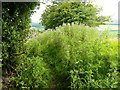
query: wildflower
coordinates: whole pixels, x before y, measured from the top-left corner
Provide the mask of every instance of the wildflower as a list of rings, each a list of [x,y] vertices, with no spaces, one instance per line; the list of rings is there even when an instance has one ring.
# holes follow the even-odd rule
[[[78,64],[80,62],[78,61],[75,63]]]
[[[114,71],[114,73],[117,73],[117,71]]]
[[[63,22],[63,26],[66,26],[65,22],[64,24]]]
[[[70,23],[67,24],[70,26]]]
[[[72,25],[74,25],[74,22],[72,22]]]
[[[102,34],[103,33],[99,34],[102,35]]]
[[[62,33],[60,30],[59,33]]]
[[[85,26],[85,24],[81,24],[84,26]]]
[[[77,20],[76,22],[73,23],[78,24]]]
[[[82,41],[77,41],[80,43]]]
[[[87,43],[92,43],[90,41]]]
[[[86,26],[84,27],[88,27],[90,26]]]
[[[61,26],[60,24],[59,28],[63,27]]]

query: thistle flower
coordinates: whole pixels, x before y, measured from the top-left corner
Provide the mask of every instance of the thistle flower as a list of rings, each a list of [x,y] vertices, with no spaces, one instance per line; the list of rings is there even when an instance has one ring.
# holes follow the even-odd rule
[[[70,26],[70,23],[67,24]]]

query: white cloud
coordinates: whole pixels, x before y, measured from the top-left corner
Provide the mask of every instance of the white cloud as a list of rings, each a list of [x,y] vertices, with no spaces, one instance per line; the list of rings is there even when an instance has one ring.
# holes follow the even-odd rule
[[[116,19],[117,21],[118,17],[118,3],[120,0],[96,0],[95,3],[96,4],[103,7],[103,12],[102,10],[101,15],[107,16],[111,16],[113,20]]]
[[[39,20],[41,16],[41,15],[45,9],[45,6],[47,5],[41,4],[40,5],[40,9],[39,10],[35,9],[36,12],[31,16],[32,22],[39,22],[41,20]]]
[[[39,10],[35,9],[36,12],[31,16],[32,22],[40,22],[40,18],[46,7],[46,5],[48,5],[52,3],[50,2],[45,3],[47,4],[42,4],[41,2],[40,7],[40,9]],[[43,1],[44,1],[45,0],[43,0]]]

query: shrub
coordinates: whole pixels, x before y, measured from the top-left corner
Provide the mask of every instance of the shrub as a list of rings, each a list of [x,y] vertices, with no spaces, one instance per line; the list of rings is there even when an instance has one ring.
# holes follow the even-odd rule
[[[94,28],[88,27],[81,24],[80,25],[72,23],[72,25],[68,24],[63,24],[63,25],[56,28],[56,31],[52,30],[54,31],[48,30],[49,31],[43,33],[39,36],[38,40],[32,40],[27,44],[28,56],[31,57],[32,55],[42,57],[45,62],[51,65],[49,66],[55,69],[54,70],[56,79],[57,80],[59,84],[58,86],[64,87],[79,88],[97,88],[95,87],[104,88],[109,88],[113,87],[113,88],[117,87],[118,80],[117,71],[116,73],[117,67],[117,61],[118,57],[117,50],[117,44],[113,46],[113,42],[108,42],[109,38],[107,34],[107,31],[100,32],[100,31]]]
[[[46,63],[44,63],[41,57],[36,57],[32,56],[34,57],[28,58],[28,57],[24,60],[23,61],[21,64],[21,65],[18,66],[17,71],[17,76],[12,78],[12,82],[14,86],[14,87],[21,88],[33,89],[38,88],[45,88],[49,87],[50,79],[50,71],[51,70],[47,69]]]
[[[19,63],[19,60],[16,60],[13,58],[21,54],[22,53],[24,53],[24,43],[27,37],[28,37],[30,25],[29,25],[31,21],[30,16],[34,13],[33,9],[34,10],[36,6],[39,6],[39,2],[18,2],[20,3],[16,2],[3,2],[2,5],[2,31],[3,29],[2,36],[2,56],[3,62],[2,60],[3,68],[4,72],[5,70],[8,71],[13,71],[11,67],[10,66],[16,67]],[[9,73],[11,72],[7,72]]]

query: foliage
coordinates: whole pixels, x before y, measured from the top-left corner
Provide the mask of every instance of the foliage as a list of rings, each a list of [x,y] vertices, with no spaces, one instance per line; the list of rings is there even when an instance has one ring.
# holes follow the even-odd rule
[[[15,87],[22,89],[25,88],[29,89],[42,88],[48,88],[50,81],[50,71],[48,68],[47,70],[46,63],[43,62],[43,58],[39,57],[35,57],[33,56],[32,58],[26,57],[24,55],[21,57],[24,57],[24,60],[23,60],[21,65],[18,66],[16,70],[18,74],[17,76],[12,78],[12,83],[15,89]]]
[[[4,63],[3,69],[13,69],[16,76],[12,78],[11,84],[13,88],[26,89],[47,88],[51,87],[50,84],[53,83],[53,77],[55,81],[56,87],[73,88],[113,88],[118,88],[118,74],[117,70],[118,62],[118,55],[117,51],[118,47],[116,40],[112,41],[110,35],[107,35],[108,31],[100,31],[96,29],[90,26],[96,26],[104,23],[104,21],[108,21],[108,18],[103,16],[97,16],[100,10],[89,3],[77,2],[64,2],[54,4],[48,8],[43,15],[44,17],[48,16],[41,22],[45,25],[49,25],[45,28],[56,28],[56,30],[49,29],[45,32],[40,32],[39,37],[34,37],[26,42],[28,38],[29,33],[30,21],[29,17],[32,15],[33,11],[32,11],[38,4],[37,2],[33,3],[29,3],[3,3],[3,13],[2,11],[3,17],[3,56],[2,54],[3,60],[3,65]],[[35,30],[31,30],[33,35],[38,34]],[[25,10],[24,7],[28,7]],[[83,24],[80,23],[85,23]]]
[[[37,2],[18,2],[20,3],[16,2],[3,2],[2,5],[2,30],[3,28],[2,37],[2,42],[3,40],[2,45],[3,47],[2,48],[3,52],[2,50],[3,66],[4,71],[5,69],[9,70],[12,68],[9,66],[16,66],[19,62],[19,60],[13,59],[19,55],[23,54],[25,52],[23,46],[24,46],[24,42],[28,36],[30,25],[29,26],[30,22],[30,16],[34,13],[33,11],[37,5],[38,7],[39,5],[39,3]]]
[[[27,52],[27,57],[37,56],[42,57],[45,62],[49,64],[51,68],[54,68],[55,77],[58,85],[57,87],[62,87],[67,88],[65,87],[76,88],[116,88],[118,83],[117,68],[118,56],[117,49],[118,44],[111,41],[109,41],[109,35],[107,35],[107,31],[100,32],[99,30],[84,25],[80,25],[72,23],[72,25],[68,24],[63,24],[63,25],[56,28],[56,31],[49,30],[43,33],[39,36],[38,40],[33,39],[26,44],[28,53]]]
[[[78,24],[82,23],[89,26],[98,26],[102,24],[105,24],[106,21],[109,21],[110,17],[108,16],[109,17],[104,16],[100,16],[99,13],[102,9],[100,8],[98,8],[97,4],[95,7],[93,4],[85,2],[61,2],[55,3],[54,1],[53,5],[48,5],[46,9],[42,15],[41,21],[42,19],[41,23],[45,28],[45,30],[50,29],[55,29],[55,27],[59,27],[57,26],[64,24],[62,23],[67,23],[78,22]]]

